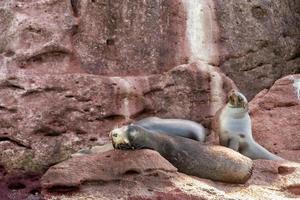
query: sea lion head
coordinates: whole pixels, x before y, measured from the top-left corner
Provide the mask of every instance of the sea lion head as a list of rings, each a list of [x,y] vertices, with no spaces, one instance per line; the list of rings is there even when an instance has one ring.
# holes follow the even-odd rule
[[[109,134],[110,138],[111,138],[113,147],[117,149],[129,149],[130,147],[130,142],[129,142],[127,134],[128,126],[121,126],[123,127],[113,129]]]
[[[144,133],[148,132],[150,133],[150,131],[147,131],[143,128],[137,125],[131,125],[133,124],[126,126],[124,126],[120,128],[113,129],[110,133],[110,137],[112,141],[113,147],[116,149],[140,149],[144,148],[143,142],[145,139],[147,134]]]
[[[138,130],[136,130],[140,127],[134,125],[130,125],[128,126],[121,126],[123,127],[113,129],[109,134],[112,141],[113,147],[117,149],[134,149],[134,147],[131,143],[130,141],[134,140],[134,139],[137,134]]]
[[[248,110],[248,102],[246,97],[241,93],[236,90],[231,90],[228,95],[228,104],[230,108],[242,108],[246,110]]]

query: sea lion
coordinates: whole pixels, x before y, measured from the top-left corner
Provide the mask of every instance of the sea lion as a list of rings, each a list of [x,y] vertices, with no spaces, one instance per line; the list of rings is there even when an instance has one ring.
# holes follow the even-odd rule
[[[252,160],[228,148],[220,146],[208,146],[194,140],[177,136],[170,136],[165,134],[155,133],[142,127],[134,125],[129,125],[118,128],[111,131],[110,134],[114,148],[119,149],[151,149],[156,151],[177,168],[179,172],[203,178],[207,178],[215,181],[219,181],[231,183],[245,183],[249,178],[251,176],[253,163]]]
[[[295,78],[293,75],[290,79],[294,81],[293,86],[295,90],[296,95],[298,100],[300,101],[300,79],[299,78]]]
[[[251,120],[248,111],[248,102],[245,96],[241,93],[236,90],[229,91],[228,99],[228,103],[216,113],[212,124],[213,129],[219,137],[219,141],[222,146],[228,147],[252,159],[282,160],[283,159],[271,153],[255,141],[252,135]]]
[[[137,125],[149,130],[156,132],[173,136],[179,136],[188,138],[202,142],[204,143],[207,132],[205,128],[200,124],[193,121],[181,119],[164,119],[156,117],[150,117],[134,122],[133,125]]]

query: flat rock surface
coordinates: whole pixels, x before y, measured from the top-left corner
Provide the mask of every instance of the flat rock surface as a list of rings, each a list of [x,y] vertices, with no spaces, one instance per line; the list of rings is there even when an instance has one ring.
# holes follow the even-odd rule
[[[88,155],[89,156],[83,156],[72,158],[66,161],[56,165],[46,172],[41,181],[44,188],[58,190],[60,186],[62,189],[67,188],[77,187],[86,182],[107,182],[120,180],[122,176],[148,173],[157,170],[162,170],[166,172],[175,172],[178,170],[156,152],[149,150],[125,151],[111,150],[104,153]]]

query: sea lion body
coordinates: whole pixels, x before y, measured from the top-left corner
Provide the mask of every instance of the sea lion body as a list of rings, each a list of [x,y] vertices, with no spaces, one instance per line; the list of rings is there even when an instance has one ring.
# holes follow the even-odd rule
[[[156,117],[149,117],[135,122],[134,121],[133,125],[137,125],[149,130],[156,132],[165,134],[173,136],[179,136],[188,138],[202,142],[204,143],[207,132],[205,128],[200,124],[193,121],[181,119],[164,119]]]
[[[251,175],[253,165],[252,160],[228,148],[220,146],[209,146],[187,138],[175,136],[170,136],[165,134],[155,133],[139,126],[133,125],[125,126],[111,131],[111,137],[114,148],[119,149],[151,149],[158,152],[181,172],[187,174],[203,178],[207,178],[215,181],[219,181],[231,183],[245,183]]]
[[[244,95],[237,91],[231,91],[229,95],[229,99],[227,104],[219,111],[217,113],[214,121],[213,128],[219,137],[220,145],[228,147],[239,152],[244,155],[252,159],[261,159],[276,160],[283,159],[271,153],[260,145],[255,141],[252,135],[251,120],[250,116],[248,112],[248,101]]]

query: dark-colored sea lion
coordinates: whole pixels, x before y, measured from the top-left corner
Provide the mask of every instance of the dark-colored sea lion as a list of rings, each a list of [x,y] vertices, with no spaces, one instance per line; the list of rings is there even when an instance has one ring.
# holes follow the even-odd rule
[[[156,117],[149,117],[143,119],[139,121],[134,122],[133,125],[137,125],[149,130],[156,132],[165,134],[173,136],[179,136],[188,138],[202,142],[204,143],[207,132],[205,128],[200,124],[193,121],[182,119],[164,119]]]
[[[187,138],[175,136],[170,136],[165,134],[155,133],[136,125],[125,126],[112,130],[110,134],[114,148],[119,149],[151,149],[158,152],[181,172],[186,174],[218,181],[233,183],[245,183],[251,175],[253,165],[252,160],[228,148],[220,146],[209,146]]]
[[[261,159],[276,160],[283,159],[271,153],[255,141],[252,135],[251,120],[248,111],[248,102],[245,96],[241,93],[236,90],[232,90],[228,96],[228,103],[221,109],[217,113],[214,118],[212,127],[219,137],[220,143],[222,145],[230,148],[252,159]]]

